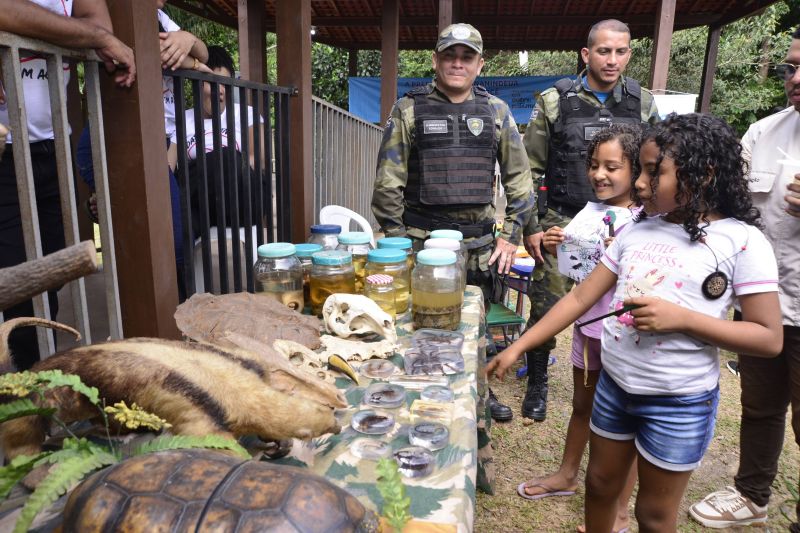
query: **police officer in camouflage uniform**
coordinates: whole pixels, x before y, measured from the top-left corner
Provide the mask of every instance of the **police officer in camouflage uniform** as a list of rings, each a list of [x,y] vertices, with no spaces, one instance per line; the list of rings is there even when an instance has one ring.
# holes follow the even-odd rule
[[[555,259],[543,257],[541,246],[543,232],[554,226],[565,227],[576,213],[590,201],[597,201],[586,175],[586,147],[595,132],[613,123],[656,123],[659,119],[652,93],[641,87],[636,80],[622,76],[631,55],[629,29],[623,22],[611,19],[596,23],[590,30],[586,47],[580,51],[586,68],[578,77],[559,80],[554,87],[542,92],[535,105],[524,138],[535,189],[538,193],[537,207],[524,231],[525,248],[537,262],[528,293],[532,304],[528,327],[536,323],[571,287],[573,281],[559,273]],[[522,406],[522,416],[540,421],[546,418],[547,396],[547,371],[549,352],[557,346],[555,338],[527,353],[528,383]]]
[[[482,36],[472,25],[454,23],[440,33],[432,59],[435,76],[434,82],[410,91],[394,105],[387,123],[379,154],[372,204],[374,215],[386,236],[406,236],[412,239],[415,249],[421,249],[423,240],[435,229],[455,229],[462,232],[468,251],[468,283],[482,287],[486,301],[497,297],[499,281],[497,273],[504,274],[509,271],[532,207],[530,171],[521,137],[507,104],[473,83],[484,65]],[[499,162],[501,179],[506,192],[507,204],[502,231],[495,239],[495,211],[493,190],[495,161]],[[488,402],[493,419],[510,420],[513,415],[511,409],[499,403],[489,390]],[[479,431],[479,446],[490,451],[487,432]]]

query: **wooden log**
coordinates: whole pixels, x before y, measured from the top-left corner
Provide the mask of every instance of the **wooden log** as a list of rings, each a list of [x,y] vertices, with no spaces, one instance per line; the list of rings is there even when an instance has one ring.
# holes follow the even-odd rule
[[[16,266],[0,269],[0,311],[29,299],[36,295],[49,290],[58,288],[68,282],[90,274],[97,270],[96,252],[94,242],[88,240],[35,260],[26,262]]]

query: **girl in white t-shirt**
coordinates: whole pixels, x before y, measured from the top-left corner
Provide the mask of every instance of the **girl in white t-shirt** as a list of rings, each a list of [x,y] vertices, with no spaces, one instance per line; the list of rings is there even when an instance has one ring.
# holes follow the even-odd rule
[[[635,182],[634,199],[644,206],[634,225],[615,239],[589,277],[558,302],[547,315],[486,367],[501,379],[522,354],[558,333],[581,316],[609,290],[614,289],[610,316],[604,319],[601,346],[603,368],[597,383],[591,419],[590,454],[586,480],[586,531],[607,533],[613,528],[618,502],[632,464],[636,461],[639,480],[635,514],[642,530],[675,531],[679,504],[692,471],[698,466],[711,439],[719,394],[719,348],[762,357],[774,357],[782,348],[783,335],[777,289],[777,267],[771,246],[755,225],[759,218],[749,196],[739,142],[731,128],[723,121],[707,114],[672,115],[645,134],[640,152],[641,173]],[[726,319],[734,301],[741,310],[742,320],[735,323]]]
[[[587,157],[587,172],[590,183],[599,201],[588,203],[565,228],[554,226],[544,233],[544,247],[551,255],[557,256],[560,272],[580,284],[599,262],[606,248],[631,220],[640,209],[632,200],[633,178],[638,175],[639,151],[641,129],[640,125],[617,124],[598,132],[588,146]],[[557,472],[522,483],[518,487],[518,494],[524,498],[534,500],[552,496],[571,496],[577,488],[579,469],[584,450],[589,439],[589,418],[591,413],[595,387],[602,367],[600,340],[603,323],[597,322],[581,328],[577,326],[573,329],[572,357],[573,371],[572,414],[569,421],[562,461]],[[613,531],[618,531],[628,527],[628,500],[635,481],[635,476],[620,499],[618,516]],[[609,291],[577,321],[582,322],[607,312],[614,293]]]

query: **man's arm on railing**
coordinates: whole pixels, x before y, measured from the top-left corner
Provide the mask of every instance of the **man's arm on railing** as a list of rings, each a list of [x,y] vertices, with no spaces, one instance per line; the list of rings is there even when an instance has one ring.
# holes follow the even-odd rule
[[[46,41],[61,46],[73,48],[91,48],[96,50],[109,72],[116,71],[115,80],[119,85],[129,87],[134,82],[136,71],[133,50],[111,34],[111,24],[105,0],[73,0],[73,17],[58,15],[27,0],[0,0],[0,30]]]

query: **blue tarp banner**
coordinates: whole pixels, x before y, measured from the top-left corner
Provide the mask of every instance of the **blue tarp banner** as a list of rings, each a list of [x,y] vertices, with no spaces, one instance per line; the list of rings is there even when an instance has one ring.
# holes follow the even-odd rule
[[[537,95],[565,76],[494,77],[481,77],[477,79],[476,83],[485,87],[491,93],[502,99],[510,106],[516,123],[528,123]],[[387,117],[380,117],[380,77],[349,77],[349,111],[367,121],[375,123],[383,123]],[[430,82],[430,78],[399,78],[397,96],[401,97],[408,91],[418,86],[424,85]]]

